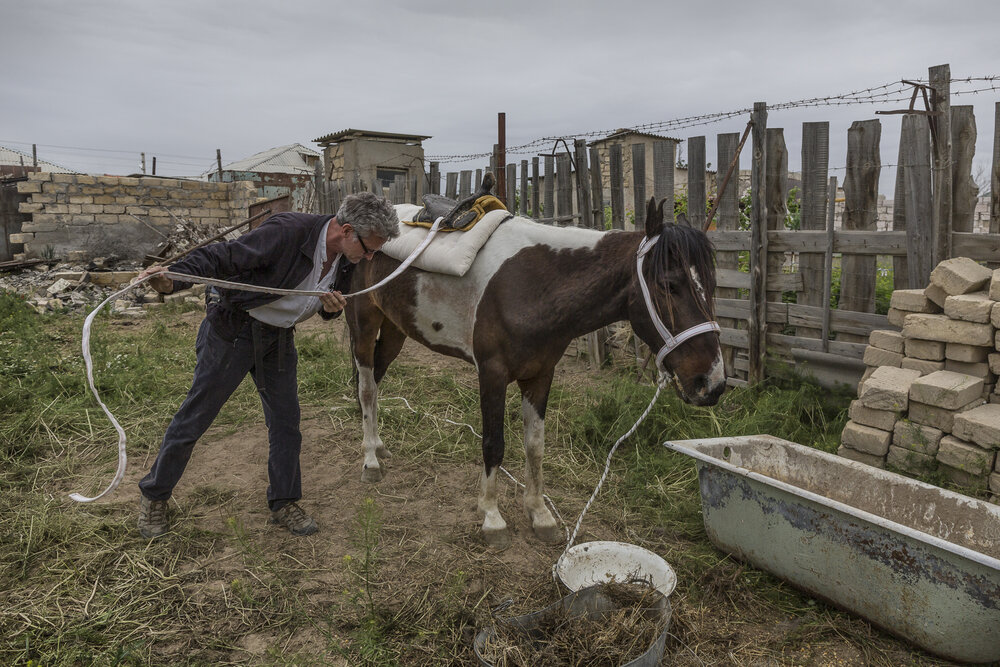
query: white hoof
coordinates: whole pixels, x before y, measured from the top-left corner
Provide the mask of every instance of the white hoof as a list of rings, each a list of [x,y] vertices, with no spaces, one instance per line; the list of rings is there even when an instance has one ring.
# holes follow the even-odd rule
[[[500,529],[483,529],[483,537],[488,546],[495,549],[505,549],[510,545],[511,541],[510,532],[507,527]]]
[[[532,526],[533,534],[540,540],[548,544],[552,544],[560,542],[563,538],[563,535],[556,524],[550,525]]]
[[[367,465],[363,467],[361,478],[363,482],[374,483],[381,481],[384,476],[380,467],[370,466]]]

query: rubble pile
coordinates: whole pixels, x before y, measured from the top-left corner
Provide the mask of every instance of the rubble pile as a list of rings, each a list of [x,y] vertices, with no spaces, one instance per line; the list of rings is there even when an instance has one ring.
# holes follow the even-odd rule
[[[859,385],[858,399],[852,402],[838,455],[882,468],[887,464],[912,475],[937,470],[952,482],[973,491],[988,489],[994,502],[1000,502],[1000,396],[995,389],[1000,368],[1000,269],[991,270],[966,257],[943,260],[932,272],[928,288],[893,292],[887,320],[902,330],[873,330],[863,358],[868,367]]]

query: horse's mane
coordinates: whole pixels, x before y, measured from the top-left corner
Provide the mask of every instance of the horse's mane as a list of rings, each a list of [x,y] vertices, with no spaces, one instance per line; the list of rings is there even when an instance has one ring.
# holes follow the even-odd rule
[[[696,271],[705,291],[705,300],[695,293],[692,284],[692,295],[704,310],[706,317],[713,318],[713,297],[716,287],[714,248],[708,237],[703,231],[684,225],[665,223],[656,243],[650,251],[649,260],[649,277],[657,283],[665,285],[669,271],[678,268],[686,273],[692,268]]]

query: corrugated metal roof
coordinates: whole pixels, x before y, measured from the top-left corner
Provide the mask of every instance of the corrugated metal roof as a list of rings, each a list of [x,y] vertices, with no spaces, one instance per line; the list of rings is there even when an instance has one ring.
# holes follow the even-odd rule
[[[625,128],[617,130],[611,134],[601,139],[596,140],[590,143],[591,146],[605,142],[623,139],[627,136],[636,136],[657,139],[672,140],[679,143],[681,140],[671,137],[647,133]]]
[[[238,161],[223,165],[223,171],[245,171],[265,173],[312,173],[315,168],[307,163],[305,156],[320,158],[320,153],[295,142],[294,144],[273,148],[263,151]]]
[[[394,133],[371,131],[348,128],[348,129],[325,135],[312,141],[321,144],[332,143],[350,138],[358,138],[363,137],[405,140],[422,141],[431,138],[431,136]]]
[[[23,160],[24,167],[32,167],[32,156],[23,152],[0,146],[0,165],[20,166]],[[80,173],[75,171],[47,161],[39,159],[37,162],[41,171],[53,173]]]

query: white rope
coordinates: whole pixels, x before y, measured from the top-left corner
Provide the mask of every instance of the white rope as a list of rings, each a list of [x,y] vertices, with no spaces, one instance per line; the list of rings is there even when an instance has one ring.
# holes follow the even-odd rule
[[[100,397],[93,380],[93,364],[90,349],[90,337],[94,319],[107,303],[127,292],[142,285],[156,276],[162,276],[187,282],[205,284],[246,291],[283,295],[297,295],[322,296],[325,292],[264,287],[178,273],[169,271],[149,275],[110,295],[90,313],[85,320],[82,337],[82,348],[89,386],[98,403],[118,433],[118,463],[115,475],[107,488],[96,496],[87,497],[75,492],[68,495],[73,501],[84,503],[91,502],[106,496],[116,490],[124,476],[127,464],[126,445],[126,435],[122,427]],[[443,217],[439,217],[432,226],[425,238],[403,263],[385,278],[373,286],[360,291],[343,295],[346,298],[355,297],[378,289],[398,276],[420,255],[434,237],[440,227]]]

